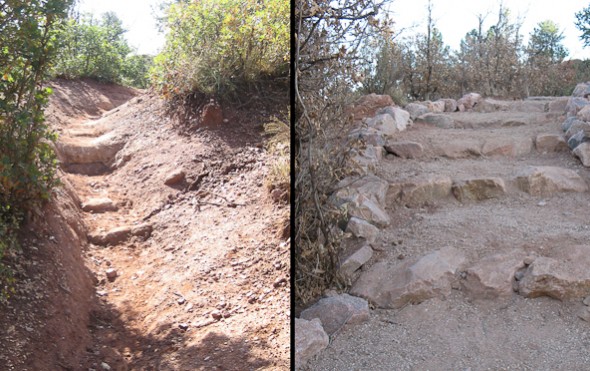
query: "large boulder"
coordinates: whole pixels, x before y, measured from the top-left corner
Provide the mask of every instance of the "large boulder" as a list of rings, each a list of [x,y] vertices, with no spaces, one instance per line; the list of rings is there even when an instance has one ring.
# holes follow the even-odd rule
[[[488,178],[473,178],[456,181],[452,187],[452,192],[459,201],[475,200],[475,201],[493,198],[498,198],[506,193],[506,188],[503,179],[495,177]]]
[[[352,296],[347,294],[343,294],[320,299],[316,304],[301,312],[300,318],[308,320],[312,320],[316,318],[321,321],[324,331],[330,336],[334,334],[347,325],[359,324],[368,321],[369,317],[369,307],[367,301],[361,298]]]
[[[449,99],[447,98],[438,100],[444,102],[444,112],[453,112],[457,111],[458,108],[457,101],[453,99]]]
[[[369,94],[361,97],[350,107],[349,106],[348,111],[353,117],[354,121],[359,121],[365,118],[373,117],[377,111],[381,108],[394,105],[392,98],[388,95]]]
[[[549,296],[560,300],[579,299],[587,297],[590,293],[590,251],[590,246],[564,246],[560,248],[559,256],[551,257],[538,257],[529,265],[518,285],[518,292],[525,297],[530,297]]]
[[[416,121],[437,127],[445,129],[454,128],[455,124],[453,119],[449,115],[441,114],[430,113],[422,115]]]
[[[385,114],[391,116],[394,121],[397,131],[404,131],[407,127],[411,125],[412,123],[409,112],[398,107],[392,106],[388,106],[378,110],[377,113],[378,115]]]
[[[386,143],[385,136],[383,132],[373,128],[367,127],[358,127],[360,128],[355,128],[349,132],[348,137],[349,141],[359,140],[363,142],[364,144],[374,146],[382,146]]]
[[[578,97],[587,98],[590,94],[590,85],[587,81],[586,83],[581,83],[577,84],[572,94],[573,97]]]
[[[310,321],[303,319],[295,318],[295,331],[294,335],[295,341],[295,365],[296,369],[303,366],[313,357],[326,348],[329,344],[329,338],[323,328],[320,320],[316,318]]]
[[[89,139],[84,137],[76,138],[63,138],[56,143],[57,153],[60,160],[65,166],[76,164],[100,164],[108,168],[113,165],[116,155],[126,145],[126,137],[111,133],[108,133],[97,138]]]
[[[516,180],[520,189],[534,196],[540,196],[549,195],[558,192],[584,192],[588,190],[587,184],[577,173],[572,170],[557,167],[545,166],[531,166],[522,170],[517,176]]]
[[[514,250],[510,252],[494,254],[484,258],[465,271],[465,279],[462,283],[462,285],[469,296],[475,299],[491,299],[499,297],[508,297],[512,295],[513,291],[513,285],[515,274],[518,270],[525,267],[524,260],[526,256],[526,252],[519,250]]]
[[[575,156],[579,158],[583,165],[587,167],[590,167],[590,142],[584,142],[586,143],[582,143],[575,148],[573,152]]]
[[[476,93],[469,93],[467,94],[466,94],[461,98],[457,101],[458,108],[460,112],[472,110],[474,107],[482,101],[482,97],[480,94]]]
[[[394,119],[390,115],[386,114],[379,114],[371,118],[368,118],[366,121],[367,126],[383,134],[384,136],[389,137],[393,136],[396,133],[400,131]]]
[[[590,135],[590,123],[582,121],[578,119],[574,119],[568,126],[568,127],[565,133],[565,138],[568,140],[573,136],[577,134],[581,131],[583,131],[587,137],[588,136]]]
[[[579,111],[590,103],[587,98],[579,97],[570,97],[566,106],[566,112],[568,117],[572,116],[576,116]]]
[[[389,262],[382,262],[374,264],[368,271],[363,272],[351,289],[351,294],[365,298],[371,303],[380,308],[400,308],[407,304],[417,304],[431,298],[439,297],[443,298],[449,295],[456,278],[455,273],[466,261],[464,255],[456,249],[448,247],[431,253],[421,258],[412,259],[398,265],[394,265]]]
[[[415,120],[419,117],[430,112],[427,107],[422,104],[416,103],[408,103],[404,108],[410,115],[411,120]]]

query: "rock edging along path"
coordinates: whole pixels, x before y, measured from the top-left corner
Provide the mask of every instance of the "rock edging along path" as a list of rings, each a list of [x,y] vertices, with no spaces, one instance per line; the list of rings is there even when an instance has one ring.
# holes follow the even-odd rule
[[[519,340],[509,329],[521,325],[530,329],[530,341],[540,353],[548,346],[542,335],[549,332],[561,339],[578,326],[588,326],[580,319],[590,319],[590,312],[582,302],[590,293],[589,259],[590,253],[590,229],[587,209],[590,156],[590,84],[579,84],[571,97],[553,98],[540,97],[523,101],[503,101],[483,98],[474,92],[458,100],[411,103],[403,110],[386,97],[373,95],[365,96],[352,108],[356,123],[349,135],[350,140],[360,140],[363,144],[348,164],[357,175],[342,180],[331,198],[333,203],[347,211],[348,221],[344,234],[340,271],[350,284],[349,294],[329,293],[296,319],[296,365],[304,369],[424,369],[493,368],[550,365],[590,365],[590,360],[576,351],[589,337],[585,334],[571,337],[561,356],[568,355],[567,359],[548,360],[534,352],[524,352],[517,358],[503,348]],[[499,311],[514,307],[511,313],[519,313],[533,299],[531,317],[545,317],[558,307],[569,315],[547,332],[525,319],[514,323],[498,321]],[[483,337],[470,343],[454,337],[462,320],[475,326],[497,320],[497,327],[483,332],[491,338],[505,336],[507,341],[490,346]],[[383,338],[383,321],[396,324],[400,355],[370,356],[390,348],[367,344]],[[465,314],[464,309],[470,303],[496,309]],[[438,339],[425,343],[422,332],[441,333]],[[422,322],[418,319],[435,321],[446,313],[452,313],[443,324]],[[402,339],[422,345],[417,349],[401,346]],[[423,312],[437,304],[447,310]],[[472,353],[483,353],[477,361],[470,359]],[[304,337],[297,329],[310,328]],[[394,320],[402,313],[406,321]],[[342,356],[352,349],[358,349],[349,356]],[[447,357],[445,362],[435,363],[441,357]],[[440,339],[453,342],[444,346]]]

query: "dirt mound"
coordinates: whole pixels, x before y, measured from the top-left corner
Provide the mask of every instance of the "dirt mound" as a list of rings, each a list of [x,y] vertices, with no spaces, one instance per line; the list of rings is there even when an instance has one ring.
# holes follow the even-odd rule
[[[15,369],[112,369],[116,370],[255,369],[289,369],[289,241],[281,240],[282,227],[290,214],[287,205],[274,203],[263,184],[270,157],[264,149],[260,125],[275,112],[227,111],[227,122],[218,128],[197,129],[181,135],[165,111],[164,104],[158,97],[115,86],[107,86],[88,81],[56,81],[47,117],[50,124],[61,133],[57,148],[65,173],[64,178],[71,186],[69,200],[62,202],[57,198],[53,205],[57,211],[68,205],[73,227],[59,220],[47,228],[55,236],[37,249],[41,252],[55,252],[55,259],[50,263],[43,258],[38,280],[29,284],[43,294],[36,308],[49,307],[52,302],[62,302],[64,309],[52,311],[55,324],[64,326],[54,333],[42,316],[33,314],[31,322],[19,317],[15,323],[23,323],[15,332],[22,336],[22,356],[11,351],[16,343],[9,339],[3,340],[0,357],[10,357]],[[32,298],[18,295],[9,308],[0,308],[4,312],[11,309],[22,317]],[[61,290],[51,274],[63,271],[70,275]],[[40,337],[30,332],[27,323],[33,323],[44,331]],[[68,262],[60,259],[65,250],[73,256]],[[15,257],[16,261],[30,261],[30,252],[25,249],[26,260]],[[71,233],[69,240],[55,232]],[[34,224],[31,230],[37,230],[43,224]],[[70,301],[79,292],[76,303]],[[49,281],[46,289],[40,282]]]

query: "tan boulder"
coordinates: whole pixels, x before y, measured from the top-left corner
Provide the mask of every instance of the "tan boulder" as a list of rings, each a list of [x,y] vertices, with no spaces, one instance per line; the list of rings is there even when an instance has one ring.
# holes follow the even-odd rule
[[[450,177],[439,175],[433,175],[428,177],[417,179],[403,184],[401,192],[401,203],[409,207],[417,207],[438,201],[447,197],[451,194],[452,181]]]
[[[464,201],[473,200],[478,201],[493,198],[498,198],[506,193],[506,188],[503,179],[495,177],[491,177],[489,178],[475,178],[460,180],[455,182],[452,187],[452,192],[458,200],[462,202]]]
[[[587,167],[590,167],[590,142],[585,142],[580,144],[575,148],[573,152],[575,156],[579,158],[583,165]]]
[[[347,325],[353,325],[362,323],[368,321],[369,317],[369,307],[367,301],[361,298],[345,294],[342,294],[320,299],[317,303],[303,311],[300,316],[302,319],[311,320],[317,318],[321,321],[324,331],[330,336],[336,333]]]
[[[538,151],[544,153],[565,151],[568,150],[567,142],[563,136],[558,134],[538,134],[535,140],[535,146]]]
[[[543,166],[531,166],[522,170],[517,176],[516,180],[520,189],[532,195],[537,196],[549,195],[558,192],[584,192],[588,190],[587,184],[577,173],[572,170],[557,167]]]
[[[462,286],[469,296],[475,299],[491,299],[499,297],[507,297],[512,296],[515,273],[520,269],[525,267],[524,260],[527,255],[524,251],[515,250],[507,253],[501,253],[492,255],[484,258],[476,264],[465,271],[465,280],[462,281]]]
[[[533,146],[533,142],[531,138],[496,138],[487,140],[484,144],[481,151],[484,156],[499,156],[516,157],[531,153]]]
[[[82,203],[81,207],[83,211],[97,213],[102,213],[110,211],[117,211],[118,209],[117,205],[109,198],[92,198]]]
[[[402,141],[398,142],[388,141],[384,146],[386,151],[404,159],[412,159],[420,157],[423,152],[423,146],[419,143],[408,141]]]

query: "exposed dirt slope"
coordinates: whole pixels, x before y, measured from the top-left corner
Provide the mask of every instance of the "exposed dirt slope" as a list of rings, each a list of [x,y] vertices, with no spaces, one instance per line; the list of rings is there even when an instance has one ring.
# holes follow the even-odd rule
[[[522,288],[516,265],[511,272],[500,265],[512,256],[530,257],[519,267],[546,259],[578,267],[568,252],[570,247],[583,245],[587,250],[590,237],[589,191],[570,192],[566,189],[547,189],[539,194],[525,191],[516,178],[530,166],[559,167],[578,175],[583,183],[590,184],[590,172],[565,147],[544,151],[533,145],[538,134],[563,134],[560,126],[566,116],[533,109],[535,104],[528,102],[528,106],[513,112],[479,113],[475,112],[449,114],[461,128],[445,129],[419,124],[396,136],[395,141],[409,141],[421,144],[424,150],[412,159],[405,159],[389,154],[377,165],[374,174],[390,183],[387,210],[392,223],[381,230],[373,246],[375,253],[356,278],[363,280],[378,263],[394,269],[442,248],[452,248],[464,257],[449,294],[405,304],[398,309],[384,309],[375,304],[367,323],[347,327],[333,337],[329,347],[306,365],[305,370],[581,370],[590,369],[590,359],[587,350],[590,339],[590,325],[577,316],[584,307],[583,296],[561,301],[544,295],[556,295],[550,291],[535,293],[540,298],[528,298],[511,290],[513,286]],[[493,179],[501,179],[506,184],[501,194],[489,196],[480,190],[481,200],[465,199],[460,201],[450,193],[450,180],[457,184],[466,179]],[[395,193],[395,184],[424,184],[420,180],[449,179],[449,192],[438,196],[434,190],[414,197],[423,197],[421,204],[404,203],[412,188],[400,195]],[[473,290],[469,280],[483,272],[489,272],[490,281],[504,279],[495,289],[508,289],[487,298],[489,292]],[[400,282],[382,280],[383,286],[395,286]],[[550,283],[553,272],[548,271],[546,279]],[[497,266],[488,256],[496,257]],[[439,282],[426,282],[427,287]],[[545,285],[540,277],[539,286]]]
[[[261,125],[272,112],[227,112],[228,122],[222,127],[198,130],[189,135],[180,135],[164,112],[163,102],[155,96],[143,95],[125,88],[97,84],[90,81],[78,82],[59,81],[53,84],[55,91],[47,117],[60,133],[58,148],[66,182],[72,184],[74,202],[70,202],[73,219],[79,226],[75,248],[70,248],[70,241],[60,238],[54,249],[60,251],[73,251],[71,261],[61,262],[57,252],[54,260],[66,266],[65,271],[94,277],[95,286],[90,278],[70,279],[71,291],[81,291],[84,299],[69,307],[69,312],[78,322],[70,328],[74,336],[64,336],[62,331],[50,332],[41,318],[37,323],[44,336],[23,341],[34,351],[29,357],[43,359],[43,363],[15,358],[16,369],[53,370],[61,368],[75,370],[98,369],[128,370],[265,369],[289,369],[289,242],[282,234],[288,215],[288,205],[274,203],[263,184],[270,159],[262,144]],[[71,293],[53,292],[53,300],[68,308]],[[49,348],[54,343],[60,356],[39,357],[36,353]],[[16,312],[22,310],[28,299],[16,299]],[[48,227],[49,234],[62,227],[57,223]],[[78,257],[80,246],[83,250],[83,261]],[[174,172],[184,174],[173,180]],[[64,205],[57,200],[58,210]]]

